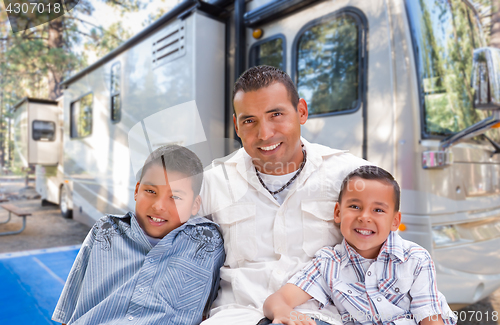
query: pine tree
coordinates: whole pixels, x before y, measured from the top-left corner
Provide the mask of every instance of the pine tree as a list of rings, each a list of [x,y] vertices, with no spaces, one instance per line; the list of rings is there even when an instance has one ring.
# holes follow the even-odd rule
[[[77,52],[83,48],[92,50],[101,56],[111,51],[131,36],[130,32],[122,26],[120,21],[106,28],[90,23],[87,19],[95,10],[89,0],[80,0],[74,8],[63,15],[47,23],[13,34],[3,3],[0,6],[0,153],[0,166],[4,165],[6,149],[10,146],[7,141],[8,131],[8,120],[12,114],[11,110],[15,103],[26,96],[41,98],[56,99],[63,94],[59,82],[88,65],[86,54]],[[106,4],[112,7],[120,14],[137,11],[144,8],[145,4],[140,0],[101,0]]]

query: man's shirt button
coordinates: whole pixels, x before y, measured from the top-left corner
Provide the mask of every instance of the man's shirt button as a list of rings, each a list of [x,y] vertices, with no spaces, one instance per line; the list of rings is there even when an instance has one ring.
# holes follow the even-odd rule
[[[347,293],[352,294],[352,291],[350,290],[347,291],[349,292]]]
[[[133,316],[129,316],[128,319],[130,321],[134,320],[133,319]]]
[[[377,298],[377,301],[380,302],[382,301],[382,298],[378,297],[380,298]]]
[[[155,259],[151,258],[148,260],[152,263],[155,261],[153,260]]]
[[[367,274],[369,276],[371,276],[371,271],[368,271]]]
[[[397,287],[396,286],[395,290],[398,294],[400,291],[401,290]]]
[[[144,292],[144,288],[140,288],[139,290],[141,293]]]

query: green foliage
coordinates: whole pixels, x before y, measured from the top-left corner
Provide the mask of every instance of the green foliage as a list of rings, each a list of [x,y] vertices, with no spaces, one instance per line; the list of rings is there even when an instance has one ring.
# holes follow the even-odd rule
[[[176,4],[180,4],[181,0],[176,0],[177,3],[172,2],[174,1],[168,0],[155,0],[155,4],[161,3],[160,4],[155,11],[154,9],[154,14],[149,14],[147,18],[143,23],[142,25],[145,27],[149,25],[158,19],[173,8]],[[146,6],[151,5],[152,0],[149,0],[149,4],[144,5]]]
[[[420,27],[416,34],[416,40],[419,51],[418,56],[420,73],[423,83],[425,114],[424,126],[427,133],[433,135],[450,135],[466,128],[487,117],[488,112],[473,109],[473,94],[470,84],[474,49],[485,46],[486,39],[472,10],[461,0],[438,1],[432,0],[421,0],[417,2],[411,2],[413,15],[414,25]],[[500,140],[500,133],[496,130],[491,130],[486,133],[496,140]],[[484,4],[489,0],[484,0]]]
[[[130,31],[126,29],[122,26],[121,22],[117,22],[110,25],[107,29],[97,28],[92,28],[90,32],[90,37],[85,44],[85,49],[95,52],[98,57],[103,56],[111,51],[120,45],[124,40],[128,39],[133,35]]]
[[[99,56],[103,56],[131,37],[131,33],[119,22],[113,24],[106,28],[87,22],[86,17],[91,16],[95,9],[89,0],[80,0],[76,6],[58,19],[18,33],[13,34],[2,2],[0,9],[0,167],[3,163],[6,146],[8,120],[12,114],[11,110],[18,101],[24,97],[49,98],[56,99],[61,93],[59,83],[66,78],[89,65],[87,55],[82,49],[93,51]],[[145,3],[140,0],[100,0],[113,8],[120,14],[137,11],[145,7]]]
[[[298,55],[298,75],[297,86],[300,97],[304,98],[309,104],[309,115],[319,114],[352,109],[357,106],[359,97],[358,86],[359,59],[358,54],[359,50],[358,29],[356,21],[350,15],[343,15],[319,24],[310,28],[300,37]]]

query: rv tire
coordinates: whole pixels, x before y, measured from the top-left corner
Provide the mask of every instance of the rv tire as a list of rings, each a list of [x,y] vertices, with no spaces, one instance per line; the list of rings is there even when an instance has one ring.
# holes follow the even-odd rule
[[[73,212],[69,207],[69,201],[67,188],[64,186],[62,186],[60,192],[60,201],[59,199],[60,204],[61,214],[63,218],[67,219],[71,219],[72,217],[72,212]]]

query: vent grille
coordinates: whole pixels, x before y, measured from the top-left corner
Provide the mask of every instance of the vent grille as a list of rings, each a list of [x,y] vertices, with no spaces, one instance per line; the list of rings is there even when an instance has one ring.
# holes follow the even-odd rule
[[[153,69],[172,61],[184,55],[186,51],[185,44],[185,22],[181,21],[169,26],[158,33],[153,41],[152,52],[152,58]]]

